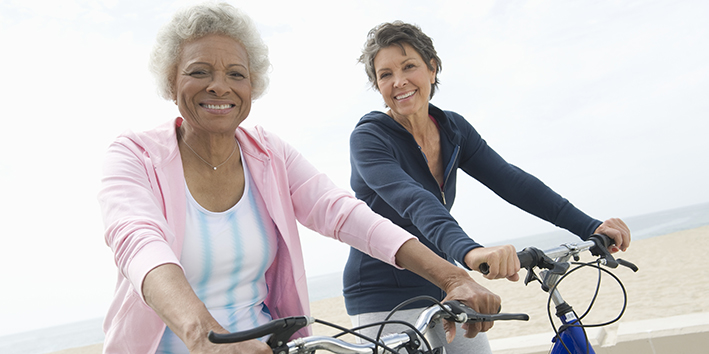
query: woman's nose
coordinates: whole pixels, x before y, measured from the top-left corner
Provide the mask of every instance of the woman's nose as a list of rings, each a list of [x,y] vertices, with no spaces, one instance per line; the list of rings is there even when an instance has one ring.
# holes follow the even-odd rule
[[[406,85],[408,81],[404,75],[396,75],[394,78],[394,86],[398,88],[402,87]]]
[[[229,92],[229,88],[225,78],[220,75],[216,75],[207,88],[207,91],[219,97],[221,97]]]

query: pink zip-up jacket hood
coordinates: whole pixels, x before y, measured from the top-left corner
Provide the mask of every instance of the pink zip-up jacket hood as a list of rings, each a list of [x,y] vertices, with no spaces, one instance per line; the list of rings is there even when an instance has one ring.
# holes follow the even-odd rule
[[[186,210],[185,180],[175,130],[182,122],[181,117],[152,130],[140,133],[126,132],[108,148],[99,198],[105,225],[105,239],[113,254],[119,272],[114,298],[104,321],[105,340],[103,353],[155,353],[166,325],[146,303],[142,295],[142,284],[147,274],[157,266],[170,263],[179,265],[184,237],[184,221]],[[239,127],[235,134],[255,184],[262,193],[269,214],[276,225],[279,234],[276,260],[265,273],[269,291],[265,302],[274,318],[310,314],[309,303],[303,257],[297,227],[297,222],[321,234],[336,239],[395,266],[395,255],[401,245],[413,236],[375,213],[345,190],[336,187],[327,176],[319,172],[293,148],[276,136],[258,127],[248,129]],[[311,334],[307,327],[295,335],[300,336]]]

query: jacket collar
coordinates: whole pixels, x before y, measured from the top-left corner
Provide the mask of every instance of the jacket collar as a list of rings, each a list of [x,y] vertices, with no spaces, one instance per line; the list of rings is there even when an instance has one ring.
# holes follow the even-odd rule
[[[361,118],[356,127],[368,123],[374,123],[374,124],[386,127],[397,134],[408,136],[412,135],[401,125],[384,112],[378,111],[372,111]],[[439,129],[447,136],[450,141],[456,141],[455,137],[456,135],[451,126],[450,120],[446,112],[435,106],[429,103],[429,115],[433,116],[438,123]]]
[[[150,158],[154,167],[160,167],[168,163],[179,156],[179,151],[177,141],[176,127],[181,126],[182,118],[178,118],[162,124],[155,128],[148,131],[138,132],[128,131],[122,134],[126,138],[132,141],[138,146],[140,146],[143,150]]]
[[[240,148],[243,154],[245,154],[262,161],[268,161],[268,149],[264,143],[266,140],[266,133],[260,125],[253,128],[246,128],[239,126],[236,132],[236,137],[240,144]]]
[[[137,133],[129,133],[123,134],[129,139],[133,141],[144,149],[150,156],[155,167],[159,167],[180,156],[177,141],[177,129],[185,119],[178,117],[161,125],[156,128],[149,131]],[[260,160],[268,160],[266,147],[263,143],[265,133],[261,127],[249,128],[244,128],[239,126],[234,134],[240,143],[240,147],[244,153]]]

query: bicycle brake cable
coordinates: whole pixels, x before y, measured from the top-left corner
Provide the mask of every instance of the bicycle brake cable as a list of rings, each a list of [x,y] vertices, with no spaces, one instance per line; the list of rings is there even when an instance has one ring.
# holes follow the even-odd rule
[[[587,308],[584,313],[580,316],[578,317],[579,321],[583,319],[587,315],[589,314],[592,308],[593,307],[598,296],[600,291],[601,281],[602,275],[600,267],[597,267],[598,269],[598,278],[595,291],[593,296]],[[601,261],[602,260],[598,259],[594,262],[589,262],[589,266],[594,263],[595,263],[596,266],[600,266]]]
[[[374,352],[377,353],[377,347],[380,346],[386,351],[396,354],[398,354],[398,352],[387,346],[383,344],[380,344],[375,340],[356,331],[358,329],[370,327],[369,325],[365,326],[358,327],[351,329],[349,329],[327,321],[316,319],[315,318],[315,322],[338,329],[342,332],[331,337],[336,338],[345,334],[350,334],[375,344]],[[379,325],[379,323],[374,323],[370,325]]]
[[[378,332],[376,338],[377,342],[379,342],[385,326],[392,316],[398,311],[405,306],[418,301],[422,301],[426,300],[438,305],[442,309],[450,315],[454,316],[454,314],[450,311],[439,301],[435,298],[431,296],[425,295],[420,295],[407,300],[402,302],[392,309],[386,317],[384,323],[381,324]],[[422,339],[429,351],[432,349],[427,339],[422,333],[416,329],[413,325],[409,324],[410,328],[414,330],[418,336]]]
[[[397,352],[385,345],[380,343],[382,333],[385,325],[390,324],[400,324],[408,327],[412,330],[421,338],[429,352],[432,350],[430,344],[423,334],[413,325],[407,322],[403,321],[390,320],[391,316],[402,307],[416,301],[428,300],[437,304],[448,313],[452,315],[439,301],[432,297],[423,295],[415,297],[403,302],[390,311],[384,321],[372,323],[348,329],[329,322],[316,319],[315,322],[317,322],[340,330],[342,332],[332,336],[334,339],[345,334],[351,334],[374,344],[374,353],[378,352],[377,348],[380,346],[385,350],[396,354]],[[380,328],[375,339],[369,337],[361,334],[356,331],[367,328],[374,327],[376,326],[380,326]]]
[[[549,296],[547,302],[547,314],[556,337],[564,347],[568,353],[572,352],[561,339],[560,333],[563,327],[580,327],[583,331],[587,345],[587,352],[589,352],[590,342],[586,333],[585,328],[598,327],[606,326],[616,322],[622,317],[627,307],[627,293],[621,280],[616,275],[600,266],[601,262],[599,260],[587,263],[579,262],[570,262],[576,266],[558,279],[555,285],[549,289]],[[572,310],[577,319],[578,325],[572,324],[564,324],[558,330],[554,323],[550,308],[553,293],[566,277],[577,270],[586,266],[593,267],[599,269],[599,279],[598,279],[594,296],[587,309],[581,317],[577,316],[576,312]],[[623,293],[623,305],[621,310],[617,317],[612,320],[603,323],[587,325],[581,324],[581,319],[589,313],[594,304],[600,289],[600,279],[602,274],[601,271],[602,271],[611,276],[616,281]]]
[[[623,315],[627,307],[627,292],[622,282],[615,274],[604,268],[592,263],[587,264],[585,263],[579,263],[573,262],[572,264],[580,265],[578,267],[587,266],[593,267],[599,269],[599,273],[604,272],[612,277],[616,282],[618,284],[623,295],[623,305],[618,315],[612,320],[606,322],[595,324],[585,325],[583,326],[591,328],[594,327],[601,327],[609,325],[614,323],[618,321]],[[586,312],[590,312],[590,308],[591,304]],[[600,285],[600,279],[599,282]]]

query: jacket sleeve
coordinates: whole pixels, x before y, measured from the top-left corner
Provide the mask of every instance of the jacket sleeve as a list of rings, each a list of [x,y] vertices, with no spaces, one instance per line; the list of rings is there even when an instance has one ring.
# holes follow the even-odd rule
[[[555,192],[536,177],[509,163],[493,150],[470,124],[461,117],[455,121],[464,137],[465,144],[460,166],[465,172],[486,186],[503,199],[527,212],[575,234],[586,240],[602,222],[588,216],[567,200]]]
[[[352,133],[350,139],[350,153],[353,167],[360,176],[369,189],[385,202],[403,218],[408,219],[422,234],[426,239],[441,251],[463,264],[465,255],[472,249],[480,246],[465,233],[438,198],[439,197],[428,190],[420,183],[403,170],[396,156],[400,152],[391,147],[395,144],[388,141],[386,137],[359,126]],[[422,173],[431,173],[426,170],[422,167]]]
[[[169,263],[179,264],[178,258],[169,246],[167,239],[175,240],[165,219],[163,200],[160,193],[155,173],[147,153],[131,140],[122,136],[109,147],[104,163],[101,187],[98,197],[105,226],[105,241],[113,252],[115,262],[121,274],[130,281],[133,287],[144,301],[142,290],[143,281],[148,272],[159,265]]]
[[[338,187],[324,174],[320,172],[296,150],[282,140],[278,140],[280,145],[288,178],[288,186],[296,218],[304,226],[321,234],[338,240],[374,257],[396,267],[395,256],[402,244],[415,237],[410,234],[390,221],[373,212],[364,202],[358,200],[348,191]],[[275,137],[271,137],[272,142]]]

